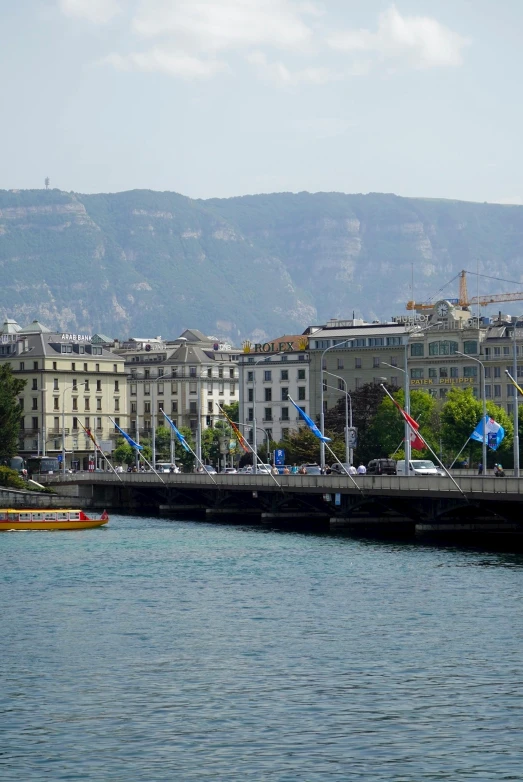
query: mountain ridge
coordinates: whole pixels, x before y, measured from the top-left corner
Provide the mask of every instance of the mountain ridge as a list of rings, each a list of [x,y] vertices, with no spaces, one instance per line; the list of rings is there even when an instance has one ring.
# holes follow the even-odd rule
[[[0,191],[0,266],[3,283],[0,293],[0,312],[24,323],[36,317],[51,327],[71,331],[108,333],[113,336],[152,333],[173,337],[189,326],[225,337],[237,344],[245,337],[260,341],[279,333],[298,333],[308,325],[337,317],[362,316],[369,320],[400,314],[411,295],[410,284],[413,267],[416,299],[425,300],[464,268],[478,268],[481,273],[513,280],[522,279],[523,239],[523,206],[397,196],[393,194],[290,193],[238,196],[225,199],[193,199],[170,191],[132,190],[119,193],[82,194],[53,190]],[[508,284],[490,282],[488,292],[503,292]],[[456,296],[455,288],[441,295]]]

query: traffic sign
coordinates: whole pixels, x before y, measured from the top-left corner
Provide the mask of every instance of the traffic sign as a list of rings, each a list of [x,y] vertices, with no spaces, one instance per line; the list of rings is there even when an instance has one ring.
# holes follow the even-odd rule
[[[274,464],[277,466],[281,466],[285,464],[285,453],[284,449],[275,449],[274,454]]]

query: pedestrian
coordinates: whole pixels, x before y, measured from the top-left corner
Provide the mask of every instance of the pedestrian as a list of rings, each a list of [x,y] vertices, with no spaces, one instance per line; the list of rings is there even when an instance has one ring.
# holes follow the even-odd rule
[[[479,462],[478,465],[478,475],[482,475],[483,473],[483,466],[482,462]]]
[[[290,473],[289,467],[288,466],[284,466],[283,473],[285,475],[289,475]]]
[[[349,467],[349,474],[353,475],[357,474],[357,470],[352,463]]]
[[[361,462],[357,469],[357,474],[361,475],[365,475],[366,473],[366,468]]]
[[[292,465],[291,472],[293,474],[298,474],[298,468],[296,464],[295,463]]]

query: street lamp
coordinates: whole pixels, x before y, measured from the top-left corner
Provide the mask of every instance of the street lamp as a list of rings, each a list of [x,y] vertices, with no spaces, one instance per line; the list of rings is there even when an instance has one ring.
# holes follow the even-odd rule
[[[518,389],[514,387],[515,393],[515,400],[513,416],[514,434],[514,476],[519,478],[520,470],[519,437],[519,406]],[[518,373],[517,358],[517,327],[518,319],[516,318],[513,331],[513,373],[514,381],[517,382]]]
[[[324,435],[324,401],[323,372],[326,371],[323,367],[323,362],[326,352],[341,347],[349,342],[352,342],[353,336],[324,349],[321,355],[320,366],[320,381],[321,399],[320,422],[321,435]],[[325,470],[325,444],[323,440],[320,443],[320,456],[321,468]]]
[[[485,381],[486,375],[484,363],[476,358],[459,351],[454,351],[455,355],[459,355],[467,359],[472,360],[481,365],[482,371],[482,383],[483,387],[482,390],[483,412],[483,430],[482,453],[483,475],[486,475],[487,463],[487,441],[486,418],[487,414],[486,405],[486,394]]]
[[[267,453],[269,453],[270,447],[270,440],[269,435],[267,429],[264,428],[257,425],[256,429],[260,431],[264,432],[267,442]],[[253,422],[249,422],[245,423],[237,423],[236,425],[243,428],[247,428],[252,429],[253,427]]]
[[[343,392],[345,395],[345,445],[346,463],[352,466],[352,450],[349,445],[349,426],[352,430],[352,400],[347,388],[347,383],[344,378],[328,371],[324,370],[326,374],[335,377],[339,380],[341,380],[345,387],[345,390],[328,385],[326,386],[334,390]],[[350,404],[350,423],[349,420],[348,401]]]

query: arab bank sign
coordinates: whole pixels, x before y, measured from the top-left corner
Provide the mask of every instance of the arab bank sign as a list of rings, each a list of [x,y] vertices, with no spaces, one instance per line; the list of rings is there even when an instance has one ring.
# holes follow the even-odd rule
[[[91,342],[91,335],[71,334],[65,334],[65,333],[61,335],[62,341],[83,342]]]

